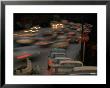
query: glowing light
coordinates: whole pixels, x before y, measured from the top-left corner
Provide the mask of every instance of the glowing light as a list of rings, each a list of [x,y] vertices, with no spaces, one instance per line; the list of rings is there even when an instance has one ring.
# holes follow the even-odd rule
[[[32,32],[34,30],[28,30]]]
[[[58,24],[62,26],[64,24]]]
[[[59,30],[64,27],[62,23],[55,23],[51,24],[53,30]]]
[[[24,32],[30,32],[26,30],[25,30]]]
[[[37,32],[35,31],[30,31],[33,32]]]
[[[29,29],[40,29],[42,27],[38,26],[34,26]]]
[[[37,28],[36,26],[35,28]]]

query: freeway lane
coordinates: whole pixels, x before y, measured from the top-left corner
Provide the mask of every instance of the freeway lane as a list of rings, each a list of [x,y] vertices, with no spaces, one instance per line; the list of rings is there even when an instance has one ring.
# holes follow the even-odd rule
[[[41,69],[41,74],[43,74],[47,75],[47,70],[48,66],[47,62],[48,64],[48,57],[50,54],[51,48],[53,47],[49,46],[45,47],[41,47],[37,45],[32,44],[28,45],[24,45],[26,46],[16,43],[15,41],[14,44],[14,69],[15,69],[19,66],[23,64],[24,64],[24,62],[20,60],[18,60],[15,58],[16,56],[17,55],[21,52],[27,52],[33,55],[32,56],[31,59],[32,57],[32,63],[34,68],[36,68],[36,65],[39,65]],[[69,44],[69,45],[66,50],[66,55],[67,57],[72,59],[75,60],[79,60],[79,57],[81,48],[81,44],[79,43],[72,43],[74,44]],[[47,32],[47,31],[46,27],[45,29],[43,29],[38,33],[40,34],[36,34],[36,36],[30,38],[35,38],[42,37],[42,35],[41,37],[42,33]],[[76,31],[77,35],[75,36],[77,36],[80,34],[77,32]],[[18,39],[17,37],[16,39]]]

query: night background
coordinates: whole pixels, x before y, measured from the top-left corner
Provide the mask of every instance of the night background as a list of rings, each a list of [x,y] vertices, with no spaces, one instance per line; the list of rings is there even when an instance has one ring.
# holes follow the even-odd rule
[[[83,61],[84,65],[89,66],[97,66],[97,13],[14,13],[14,17],[13,15],[14,19],[13,23],[14,25],[14,32],[21,31],[19,30],[27,29],[33,26],[38,25],[42,28],[47,28],[51,27],[50,23],[53,21],[61,22],[63,20],[68,20],[70,22],[85,24],[86,23],[93,25],[91,32],[89,34],[89,41],[86,43],[85,48],[86,46],[85,51],[85,59],[84,63]]]
[[[50,13],[52,14],[48,13],[42,13],[44,14],[36,13],[14,13],[14,27],[15,29],[13,30],[18,30],[22,29],[22,27],[20,28],[17,27],[17,22],[21,22],[23,24],[29,23],[34,25],[38,24],[43,27],[49,27],[50,26],[50,22],[54,20],[58,21],[63,20],[67,20],[71,22],[80,23],[86,23],[86,22],[94,25],[95,29],[97,25],[97,14],[95,13],[72,13],[74,14],[70,13],[57,13],[59,14],[55,13]]]

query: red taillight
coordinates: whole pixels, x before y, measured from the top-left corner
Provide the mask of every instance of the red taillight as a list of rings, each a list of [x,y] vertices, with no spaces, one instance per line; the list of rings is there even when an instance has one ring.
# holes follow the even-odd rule
[[[18,56],[15,57],[18,59],[22,59],[26,58],[30,56],[32,56],[32,54],[25,53],[25,54]]]

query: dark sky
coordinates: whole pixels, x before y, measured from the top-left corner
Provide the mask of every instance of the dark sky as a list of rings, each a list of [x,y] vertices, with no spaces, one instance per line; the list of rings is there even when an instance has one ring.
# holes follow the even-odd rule
[[[40,14],[36,13],[14,13],[14,28],[15,30],[19,29],[19,30],[23,28],[18,27],[17,22],[19,22],[23,25],[28,23],[28,24],[32,23],[33,25],[37,25],[37,24],[43,27],[48,27],[51,21],[56,20],[60,21],[60,20],[64,19],[74,22],[89,23],[95,25],[93,26],[97,26],[97,14],[95,13],[62,13],[64,14],[60,13],[56,14],[58,13],[44,13],[42,14],[38,13]]]

